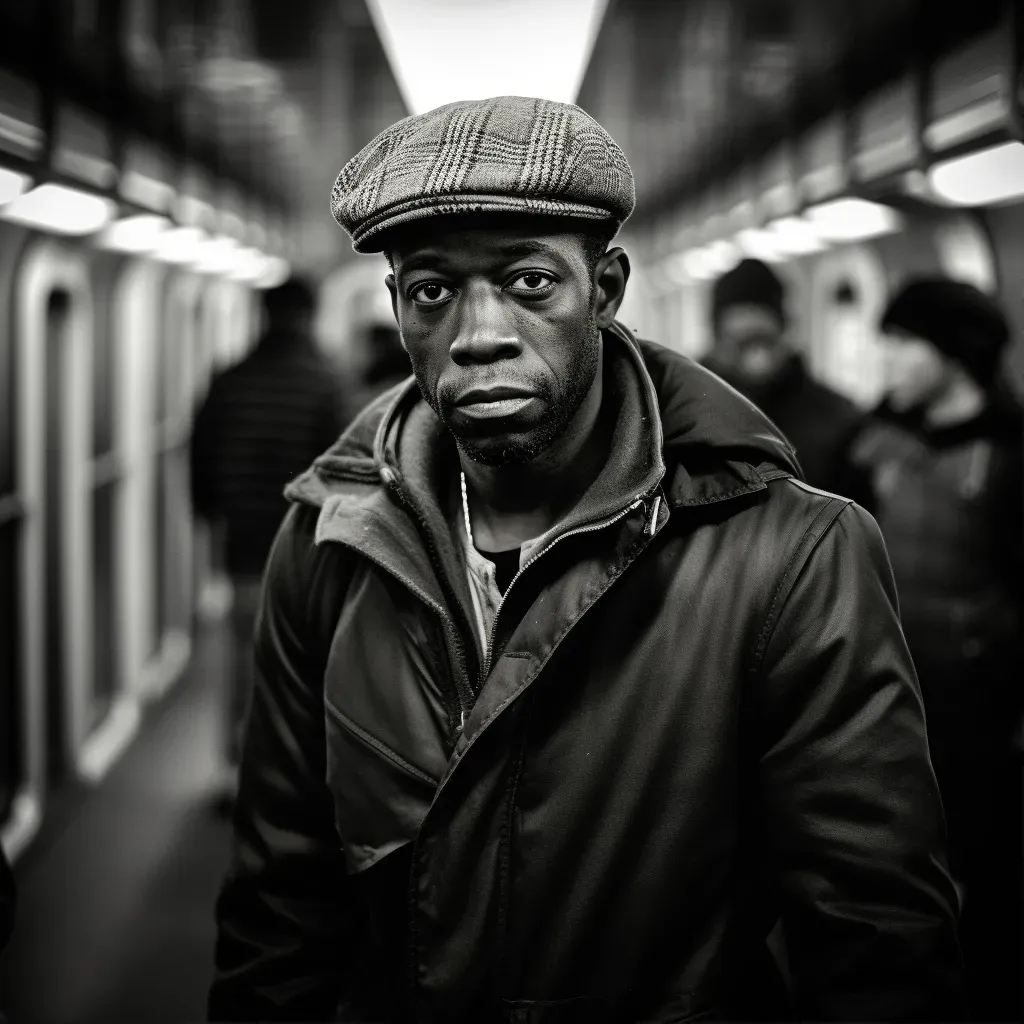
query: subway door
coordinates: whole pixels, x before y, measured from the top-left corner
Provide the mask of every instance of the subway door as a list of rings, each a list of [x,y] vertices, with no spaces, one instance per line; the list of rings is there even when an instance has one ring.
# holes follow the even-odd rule
[[[190,654],[187,635],[168,633],[161,618],[164,561],[161,555],[162,526],[166,513],[161,501],[160,460],[165,447],[163,385],[160,376],[160,330],[163,325],[162,302],[166,267],[146,260],[126,265],[114,298],[118,374],[120,382],[116,436],[125,468],[118,503],[121,542],[118,561],[118,619],[123,640],[120,651],[122,672],[140,701],[157,700],[179,676]]]
[[[25,515],[31,505],[24,491],[25,474],[18,472],[23,397],[18,372],[22,365],[17,356],[17,316],[6,316],[0,324],[0,842],[11,862],[17,858],[38,830],[44,802],[44,749],[41,725],[41,667],[42,645],[32,636],[39,631],[42,606],[34,593],[39,578],[27,579],[23,555],[28,529]],[[6,310],[13,310],[20,269],[20,256],[29,232],[0,223],[0,290]]]
[[[16,299],[19,375],[19,490],[26,502],[22,558],[24,614],[28,620],[26,662],[35,676],[32,687],[43,711],[37,720],[46,740],[45,772],[53,782],[69,774],[87,775],[88,741],[108,709],[102,693],[96,692],[92,656],[92,510],[90,483],[92,300],[87,266],[80,256],[45,240],[28,249],[18,281]]]

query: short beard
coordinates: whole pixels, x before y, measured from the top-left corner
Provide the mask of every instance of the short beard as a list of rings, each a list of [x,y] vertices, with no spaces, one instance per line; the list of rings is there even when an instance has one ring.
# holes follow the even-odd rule
[[[527,465],[549,448],[566,432],[589,393],[595,379],[600,361],[601,343],[596,320],[592,315],[588,326],[587,341],[578,364],[572,370],[561,393],[546,392],[538,396],[547,403],[548,413],[542,423],[527,434],[510,436],[503,445],[496,446],[483,439],[460,437],[446,419],[435,398],[429,394],[426,383],[417,372],[416,377],[422,395],[453,436],[459,449],[472,461],[494,468],[508,468]]]

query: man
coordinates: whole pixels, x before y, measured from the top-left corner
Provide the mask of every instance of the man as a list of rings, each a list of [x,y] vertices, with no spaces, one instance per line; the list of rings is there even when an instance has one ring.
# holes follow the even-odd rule
[[[1021,908],[1018,894],[1021,857],[1021,773],[1013,736],[1024,706],[1020,667],[1024,641],[1024,416],[998,377],[999,361],[1009,339],[1009,325],[997,303],[969,284],[942,278],[920,278],[907,283],[891,301],[883,316],[888,394],[858,444],[855,456],[872,470],[878,493],[877,513],[897,582],[904,631],[918,671],[926,707],[929,741],[948,823],[951,870],[964,891],[961,935],[972,1011],[977,1020],[1020,1020]]]
[[[956,1018],[960,999],[954,892],[944,864],[942,811],[927,751],[919,690],[896,616],[893,584],[875,522],[851,503],[797,481],[789,447],[756,408],[691,361],[635,339],[614,320],[630,274],[627,254],[608,243],[634,206],[633,178],[623,154],[603,129],[577,106],[507,97],[451,104],[393,125],[345,166],[336,182],[332,209],[360,252],[385,251],[394,270],[386,282],[416,378],[382,396],[288,492],[293,502],[269,560],[257,647],[259,677],[246,736],[232,866],[218,904],[217,970],[209,1005],[212,1020],[667,1021],[761,1011],[743,968],[781,911],[799,1011],[815,1019],[912,1020]]]
[[[853,402],[809,376],[802,355],[793,348],[787,335],[789,324],[783,283],[767,264],[757,260],[746,259],[716,281],[712,289],[713,349],[703,363],[762,409],[794,447],[806,480],[814,486],[851,498],[870,510],[871,490],[865,475],[850,460],[850,448],[862,423],[862,415]]]
[[[345,423],[341,384],[312,339],[312,327],[317,298],[309,285],[297,277],[263,294],[266,331],[250,355],[215,379],[195,424],[192,442],[192,500],[197,515],[224,524],[226,568],[233,582],[233,678],[226,715],[228,765],[234,770],[240,754],[240,732],[250,684],[253,633],[263,567],[286,506],[282,493],[283,485],[336,439]]]

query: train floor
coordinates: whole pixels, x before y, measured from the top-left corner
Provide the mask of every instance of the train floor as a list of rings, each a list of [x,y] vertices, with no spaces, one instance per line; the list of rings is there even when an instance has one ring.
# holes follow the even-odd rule
[[[227,639],[222,625],[208,625],[200,629],[190,667],[173,691],[149,712],[134,742],[98,787],[73,795],[55,808],[39,838],[16,866],[20,902],[12,944],[0,959],[0,1011],[13,1024],[181,1024],[205,1021],[205,998],[212,971],[214,937],[213,906],[228,858],[229,823],[217,807],[224,772],[219,756],[219,682],[223,677]]]

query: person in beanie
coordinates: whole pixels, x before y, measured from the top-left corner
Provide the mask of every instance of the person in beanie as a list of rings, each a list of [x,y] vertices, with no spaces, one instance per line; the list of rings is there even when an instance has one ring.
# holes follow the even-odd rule
[[[960,1020],[962,993],[954,890],[945,864],[941,802],[928,756],[922,701],[896,613],[895,589],[875,521],[853,503],[802,483],[789,444],[756,407],[692,361],[634,336],[615,319],[631,273],[628,255],[611,241],[634,207],[634,179],[621,149],[580,107],[528,97],[457,102],[394,124],[341,169],[331,207],[358,252],[385,252],[392,269],[385,282],[415,377],[380,396],[286,492],[292,503],[270,555],[257,635],[257,681],[246,732],[230,868],[217,903],[216,972],[207,1006],[211,1020],[659,1022],[765,1016],[765,993],[749,984],[749,965],[781,917],[796,1012],[803,1020]]]
[[[881,320],[886,350],[887,395],[858,443],[855,455],[872,473],[877,494],[877,519],[888,547],[898,589],[903,628],[914,659],[924,695],[931,753],[945,807],[952,873],[964,892],[961,932],[972,1012],[976,1020],[1021,1020],[1020,966],[1023,956],[1019,899],[1021,852],[1021,768],[1013,737],[1024,706],[1021,666],[1024,639],[1024,416],[997,371],[1011,332],[999,304],[969,284],[942,278],[921,278],[911,281],[893,297]]]
[[[870,510],[873,493],[863,472],[850,458],[851,447],[863,422],[863,415],[853,402],[811,377],[801,354],[792,347],[786,335],[789,324],[783,283],[768,265],[756,259],[743,259],[736,267],[716,280],[712,288],[711,305],[714,344],[702,363],[755,403],[793,445],[808,484],[850,498]]]

